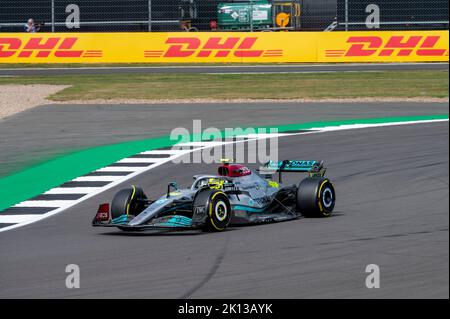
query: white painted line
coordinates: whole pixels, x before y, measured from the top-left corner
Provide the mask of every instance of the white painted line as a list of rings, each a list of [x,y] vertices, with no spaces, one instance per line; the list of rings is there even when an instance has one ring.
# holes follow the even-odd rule
[[[103,182],[116,181],[124,178],[126,176],[83,176],[74,179],[71,181],[78,182],[96,182],[94,181]]]
[[[194,142],[180,143],[173,146],[176,147],[181,147],[179,148],[188,147],[192,147],[190,146],[197,147],[211,147],[223,145],[224,142],[214,141],[197,141],[199,142]],[[187,151],[189,151],[188,149]]]
[[[17,215],[1,215],[0,213],[0,223],[4,223],[9,224],[9,223],[14,224],[28,222],[32,222],[38,220],[42,218],[42,215],[40,214]]]
[[[97,172],[136,172],[142,170],[142,167],[105,167],[94,171]]]
[[[46,218],[59,213],[71,207],[87,200],[103,192],[115,187],[120,184],[152,169],[160,166],[169,161],[170,160],[164,160],[145,167],[126,176],[122,179],[111,183],[100,188],[98,191],[92,192],[77,200],[69,201],[26,201],[14,206],[17,207],[57,207],[59,208],[38,216],[40,218],[17,223],[0,229],[0,232],[6,231],[21,227]],[[306,135],[313,134],[318,134],[330,132],[338,130],[350,130],[355,129],[379,127],[399,125],[406,125],[421,124],[441,122],[448,122],[448,119],[443,119],[439,120],[423,120],[404,122],[397,122],[373,124],[364,124],[335,126],[312,128],[305,132],[289,133],[282,133],[288,136]],[[238,141],[224,142],[201,142],[209,145],[191,150],[189,152],[194,152],[226,144],[235,143],[246,143],[248,140],[236,140]],[[256,139],[268,139],[262,135]],[[46,204],[51,206],[41,206]],[[184,154],[178,155],[183,156]]]
[[[288,64],[266,65],[259,65],[255,64],[251,65],[211,65],[207,66],[201,65],[194,65],[186,66],[182,65],[176,66],[154,66],[150,67],[136,66],[122,67],[118,66],[108,67],[68,67],[46,68],[39,67],[31,68],[17,68],[13,69],[9,68],[2,68],[0,71],[23,70],[73,70],[71,69],[80,70],[94,70],[123,69],[175,69],[179,68],[188,69],[212,69],[216,68],[218,69],[239,68],[243,69],[248,68],[294,68],[329,67],[341,67],[362,66],[385,65],[389,66],[408,65],[444,65],[449,63],[447,62],[385,62],[383,63],[347,63],[323,64],[319,63],[311,64]]]
[[[126,158],[116,162],[119,163],[155,163],[164,160],[165,158],[164,159],[158,158]]]
[[[362,129],[380,127],[395,126],[413,124],[431,123],[442,122],[448,122],[448,119],[438,119],[434,120],[420,120],[412,122],[401,122],[379,123],[357,124],[342,125],[338,126],[321,127],[315,128],[311,128],[311,130],[318,130],[324,132],[328,132],[344,130]]]
[[[237,137],[246,138],[256,138],[254,139],[263,138],[270,138],[281,137],[291,135],[288,133],[263,133],[259,134],[255,133],[257,134],[253,134],[241,135],[237,136]]]
[[[43,194],[88,194],[93,192],[97,192],[101,191],[102,187],[76,187],[72,188],[55,188],[48,191]]]
[[[25,201],[18,204],[13,207],[53,207],[58,208],[71,206],[75,204],[79,200],[32,200],[28,201]]]
[[[362,73],[360,72],[369,73],[378,73],[385,72],[385,69],[381,69],[379,70],[327,70],[305,71],[300,71],[302,70],[294,71],[266,71],[236,72],[216,72],[202,73],[208,75],[257,75],[278,74],[311,74],[326,73],[324,74],[331,73]]]
[[[180,150],[172,149],[170,150],[157,150],[147,151],[139,153],[139,154],[146,155],[178,155],[188,153],[191,151],[189,150]]]

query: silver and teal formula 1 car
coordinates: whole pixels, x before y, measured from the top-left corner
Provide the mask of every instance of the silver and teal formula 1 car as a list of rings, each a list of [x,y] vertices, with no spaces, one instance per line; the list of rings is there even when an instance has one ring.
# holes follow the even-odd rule
[[[190,188],[179,189],[176,183],[168,183],[167,193],[155,200],[148,199],[143,190],[134,186],[122,190],[117,193],[110,204],[101,204],[92,222],[92,226],[115,227],[125,231],[137,230],[160,229],[201,229],[211,231],[223,231],[230,225],[255,224],[283,221],[295,219],[301,216],[310,217],[329,217],[334,209],[336,198],[335,189],[330,181],[324,175],[326,170],[322,161],[286,160],[278,162],[271,161],[265,164],[261,170],[253,171],[240,164],[235,164],[225,161],[218,167],[218,175],[195,175],[193,183]],[[282,172],[303,172],[309,175],[296,185],[283,185],[282,180]],[[272,180],[273,175],[278,173],[278,182]]]

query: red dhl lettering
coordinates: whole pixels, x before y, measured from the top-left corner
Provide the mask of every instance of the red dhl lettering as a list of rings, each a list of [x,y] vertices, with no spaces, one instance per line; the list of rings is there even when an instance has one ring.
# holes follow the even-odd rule
[[[445,49],[436,49],[435,47],[440,39],[440,36],[392,36],[385,41],[381,37],[375,36],[353,36],[348,38],[347,43],[352,44],[348,50],[326,50],[325,54],[328,57],[360,57],[379,56],[383,57],[394,56],[409,56],[414,53],[418,56],[442,56],[446,55],[448,51]]]
[[[145,51],[143,56],[150,57],[179,58],[184,58],[193,56],[200,58],[212,57],[219,58],[225,58],[231,56],[246,58],[253,57],[277,57],[282,56],[282,50],[257,50],[252,49],[258,38],[256,37],[212,37],[202,42],[201,38],[193,37],[170,37],[164,42],[170,46],[166,51]]]
[[[22,58],[36,57],[39,58],[46,58],[52,55],[57,58],[68,58],[91,57],[102,57],[102,51],[98,50],[72,50],[78,39],[79,38],[73,37],[62,38],[60,37],[51,37],[47,38],[39,37],[33,37],[24,42],[19,38],[0,38],[0,58],[7,58],[15,56]]]

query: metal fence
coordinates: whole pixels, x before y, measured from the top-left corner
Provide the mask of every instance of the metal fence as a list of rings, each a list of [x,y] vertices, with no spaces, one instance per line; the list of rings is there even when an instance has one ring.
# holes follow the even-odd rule
[[[209,31],[213,30],[262,31],[294,30],[303,31],[364,30],[395,30],[448,29],[448,0],[442,0],[107,0],[0,0],[0,32],[24,32],[27,19],[32,18],[42,32],[108,32],[131,31]]]
[[[393,30],[409,30],[448,29],[448,25],[449,5],[448,0],[337,0],[337,19],[338,29],[343,30],[359,30],[370,29]]]

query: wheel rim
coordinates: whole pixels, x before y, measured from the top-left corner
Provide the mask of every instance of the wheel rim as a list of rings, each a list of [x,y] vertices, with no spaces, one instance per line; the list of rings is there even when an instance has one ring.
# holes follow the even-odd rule
[[[334,199],[332,190],[331,189],[327,187],[328,188],[325,188],[322,194],[322,201],[324,205],[326,208],[330,208],[333,204]]]
[[[215,206],[215,215],[218,221],[224,221],[227,217],[227,207],[226,203],[222,201],[218,201]]]

